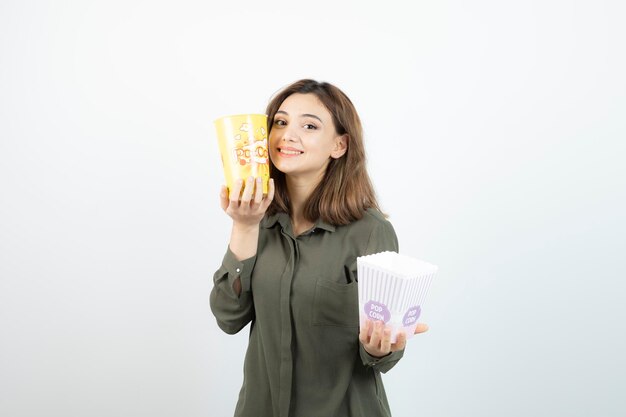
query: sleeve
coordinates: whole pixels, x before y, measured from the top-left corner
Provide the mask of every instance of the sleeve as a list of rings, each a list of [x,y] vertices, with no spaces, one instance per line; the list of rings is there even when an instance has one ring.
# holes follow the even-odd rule
[[[247,259],[242,261],[238,261],[232,251],[228,248],[221,265],[214,275],[214,285],[209,298],[210,307],[217,321],[218,326],[225,332],[229,334],[234,334],[238,332],[250,322],[254,317],[254,308],[250,283],[252,270],[256,261],[256,256]],[[241,283],[241,292],[238,296],[233,287],[233,286],[238,277]]]
[[[391,223],[386,220],[381,220],[373,229],[369,238],[366,250],[363,256],[377,253],[385,251],[391,251],[398,252],[399,248],[397,236]],[[399,351],[393,352],[381,358],[377,358],[366,352],[362,344],[359,342],[359,353],[364,366],[370,367],[379,372],[385,373],[394,367],[397,362],[401,359],[404,353],[404,349]],[[354,268],[356,271],[356,259]]]
[[[373,228],[368,241],[366,252],[362,255],[368,255],[386,251],[391,251],[398,252],[399,246],[397,237],[395,230],[390,222],[386,220],[382,220]]]
[[[366,351],[361,343],[359,343],[359,351],[361,359],[364,365],[370,367],[379,372],[385,373],[394,367],[396,364],[402,357],[404,353],[404,349],[399,351],[393,352],[381,358],[378,358],[371,355]]]

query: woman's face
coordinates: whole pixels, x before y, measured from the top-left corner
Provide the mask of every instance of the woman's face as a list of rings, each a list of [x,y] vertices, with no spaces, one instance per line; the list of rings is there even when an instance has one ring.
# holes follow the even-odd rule
[[[314,94],[303,94],[295,93],[283,101],[275,115],[273,124],[269,139],[269,146],[270,156],[275,167],[282,172],[289,176],[317,179],[322,177],[331,158],[339,158],[345,153],[347,142],[345,135],[338,135],[335,129],[331,114]]]

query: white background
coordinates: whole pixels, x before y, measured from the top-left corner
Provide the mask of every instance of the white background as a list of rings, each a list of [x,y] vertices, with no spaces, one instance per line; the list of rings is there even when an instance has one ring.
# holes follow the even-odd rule
[[[3,1],[0,6],[0,410],[2,417],[41,416],[231,416],[241,383],[248,328],[233,337],[219,331],[206,301],[228,240],[230,223],[217,202],[223,180],[212,120],[227,113],[262,112],[272,93],[304,76],[335,83],[353,99],[364,123],[370,170],[381,202],[399,234],[401,252],[437,264],[440,268],[422,318],[432,330],[411,340],[404,359],[384,378],[394,416],[623,416],[626,412],[625,266],[626,114],[625,3],[621,1],[535,0],[516,2],[495,0],[258,2],[162,1]]]

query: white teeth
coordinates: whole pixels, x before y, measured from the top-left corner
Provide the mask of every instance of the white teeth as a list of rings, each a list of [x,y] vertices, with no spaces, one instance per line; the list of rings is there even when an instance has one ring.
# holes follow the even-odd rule
[[[281,149],[280,152],[289,155],[298,155],[302,153],[303,152],[297,151],[293,151]]]

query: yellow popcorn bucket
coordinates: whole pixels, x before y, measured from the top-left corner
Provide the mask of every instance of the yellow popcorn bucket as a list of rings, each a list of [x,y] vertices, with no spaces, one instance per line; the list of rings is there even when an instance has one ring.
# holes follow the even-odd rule
[[[250,176],[262,178],[263,194],[268,194],[269,170],[269,163],[267,129],[267,116],[263,114],[242,114],[220,117],[214,121],[227,186],[230,191],[238,179],[246,180]]]

